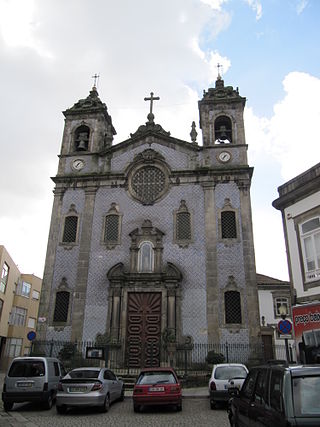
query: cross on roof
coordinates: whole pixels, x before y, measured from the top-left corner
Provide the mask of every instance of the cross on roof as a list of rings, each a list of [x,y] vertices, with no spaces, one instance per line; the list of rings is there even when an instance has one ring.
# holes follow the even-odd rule
[[[155,94],[152,92],[150,93],[150,97],[145,97],[144,100],[146,101],[150,101],[150,114],[152,114],[153,102],[155,100],[160,100],[160,97],[156,97],[152,96]]]
[[[96,87],[96,85],[100,76],[97,74],[93,75],[92,77],[94,80],[94,87]]]

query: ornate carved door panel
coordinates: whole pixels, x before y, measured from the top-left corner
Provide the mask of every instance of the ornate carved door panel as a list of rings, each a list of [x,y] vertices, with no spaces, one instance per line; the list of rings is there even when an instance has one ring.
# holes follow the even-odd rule
[[[127,322],[127,346],[128,362],[130,367],[137,367],[160,366],[160,349],[161,327],[161,293],[132,293],[128,293]]]

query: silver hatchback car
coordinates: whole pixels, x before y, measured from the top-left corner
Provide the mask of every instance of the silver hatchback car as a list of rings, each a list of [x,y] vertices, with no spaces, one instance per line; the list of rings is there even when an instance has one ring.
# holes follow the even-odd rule
[[[228,391],[229,388],[236,388],[240,389],[246,378],[248,373],[248,369],[245,365],[238,363],[224,363],[222,364],[218,364],[213,366],[212,374],[209,383],[210,405],[211,409],[215,409],[218,403],[224,402],[228,402],[230,398]]]
[[[99,407],[102,412],[107,412],[111,403],[117,400],[122,401],[124,398],[124,384],[122,380],[117,378],[115,374],[110,369],[104,368],[95,368],[88,367],[84,368],[78,368],[71,371],[59,382],[56,400],[56,411],[61,414],[66,413],[68,407],[75,407],[94,406]]]

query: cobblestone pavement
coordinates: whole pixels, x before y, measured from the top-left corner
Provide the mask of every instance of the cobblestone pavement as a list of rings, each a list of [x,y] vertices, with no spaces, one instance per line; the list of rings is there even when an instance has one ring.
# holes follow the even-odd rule
[[[36,405],[26,404],[16,404],[13,410],[7,413],[0,407],[0,427],[71,427],[75,426],[80,427],[113,426],[122,427],[150,426],[154,427],[171,426],[194,426],[228,427],[229,424],[225,408],[214,410],[210,410],[209,399],[204,397],[186,398],[183,399],[183,408],[182,412],[177,412],[172,408],[147,408],[141,413],[133,413],[132,398],[126,397],[124,401],[115,403],[111,406],[109,412],[104,414],[100,413],[93,409],[85,409],[73,410],[64,415],[58,415],[54,406],[50,411],[38,409]]]

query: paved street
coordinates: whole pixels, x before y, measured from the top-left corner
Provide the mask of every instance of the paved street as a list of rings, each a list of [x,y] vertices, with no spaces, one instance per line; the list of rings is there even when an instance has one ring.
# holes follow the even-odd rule
[[[66,415],[57,415],[54,407],[49,411],[39,409],[34,405],[27,404],[15,405],[15,409],[7,414],[1,407],[0,412],[0,427],[58,427],[67,427],[75,426],[79,427],[96,426],[126,426],[130,427],[141,426],[150,426],[154,427],[167,426],[194,426],[228,427],[229,425],[225,408],[211,411],[208,398],[183,398],[183,409],[180,413],[170,408],[148,408],[142,413],[137,414],[133,412],[132,403],[132,399],[128,396],[124,402],[118,402],[113,404],[108,413],[102,414],[92,409],[83,409],[70,412]]]

